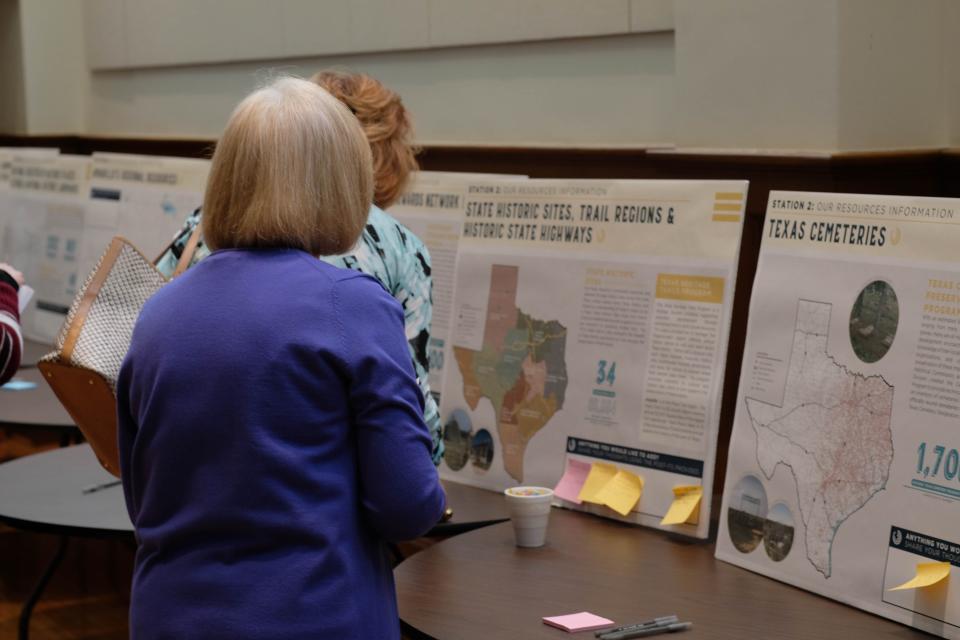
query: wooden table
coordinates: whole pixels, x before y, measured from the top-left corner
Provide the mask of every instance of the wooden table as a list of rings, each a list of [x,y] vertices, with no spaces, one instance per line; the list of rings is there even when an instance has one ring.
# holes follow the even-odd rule
[[[789,639],[845,640],[931,637],[918,631],[715,560],[713,545],[668,538],[666,534],[561,509],[552,509],[547,546],[537,549],[515,548],[510,522],[486,527],[445,540],[405,560],[395,571],[400,614],[406,633],[412,637],[457,640],[565,639],[570,635],[542,623],[541,617],[588,611],[624,624],[671,614],[694,623],[692,631],[662,637],[680,640],[699,638],[784,640]],[[582,633],[572,637],[593,640],[593,633]]]

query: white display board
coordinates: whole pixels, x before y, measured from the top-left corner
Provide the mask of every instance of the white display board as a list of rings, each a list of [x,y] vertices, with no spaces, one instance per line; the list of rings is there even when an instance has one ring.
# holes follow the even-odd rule
[[[201,204],[209,165],[207,160],[119,154],[95,154],[91,156],[58,155],[57,149],[0,149],[0,259],[23,271],[26,281],[37,292],[22,317],[23,334],[35,340],[52,342],[58,333],[67,312],[77,293],[114,235],[121,235],[129,239],[150,258],[159,255],[182,225],[187,215]]]
[[[50,343],[56,337],[71,303],[82,284],[83,271],[84,207],[88,185],[90,158],[85,156],[62,155],[40,152],[14,156],[10,163],[8,188],[0,192],[0,210],[4,211],[3,259],[23,272],[26,281],[36,293],[20,319],[25,337]]]
[[[22,271],[27,268],[27,264],[22,261],[23,252],[19,251],[15,243],[14,230],[14,222],[20,222],[24,217],[16,213],[19,208],[15,206],[11,190],[11,171],[16,158],[43,157],[56,157],[59,153],[59,149],[55,148],[7,147],[0,147],[0,261],[5,262]]]
[[[0,191],[10,190],[10,174],[13,161],[15,157],[37,156],[46,157],[59,155],[59,148],[43,147],[0,147]]]
[[[431,258],[432,314],[429,343],[427,347],[430,367],[429,378],[431,392],[439,399],[443,380],[444,352],[452,317],[452,306],[456,259],[466,201],[466,187],[469,181],[499,178],[510,180],[523,180],[527,176],[499,176],[488,174],[420,171],[414,174],[403,196],[387,211],[421,239],[427,248]]]
[[[657,527],[673,501],[674,486],[701,485],[705,499],[696,524],[673,525],[671,529],[702,538],[707,536],[720,401],[747,185],[741,181],[498,181],[473,182],[468,187],[455,281],[451,333],[446,348],[441,414],[444,425],[446,450],[441,476],[495,491],[518,484],[554,486],[563,474],[568,457],[586,463],[607,463],[644,479],[643,495],[624,517],[605,506],[589,506],[595,513]]]
[[[209,160],[170,157],[96,153],[92,157],[90,191],[91,213],[100,225],[113,223],[115,234],[125,237],[151,259],[158,256],[168,245],[182,226],[187,216],[201,206],[210,164]]]
[[[960,200],[861,195],[771,192],[751,306],[726,477],[716,556],[726,561],[947,638],[960,637],[960,319]],[[911,589],[918,574],[933,585]]]

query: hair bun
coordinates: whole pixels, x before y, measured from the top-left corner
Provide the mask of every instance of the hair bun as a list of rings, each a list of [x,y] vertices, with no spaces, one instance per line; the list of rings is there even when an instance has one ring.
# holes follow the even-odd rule
[[[357,118],[370,144],[373,157],[375,186],[374,203],[381,208],[387,208],[401,195],[411,173],[418,168],[415,157],[416,149],[412,143],[412,125],[400,96],[369,75],[331,71],[320,71],[310,79],[325,89],[349,108]]]

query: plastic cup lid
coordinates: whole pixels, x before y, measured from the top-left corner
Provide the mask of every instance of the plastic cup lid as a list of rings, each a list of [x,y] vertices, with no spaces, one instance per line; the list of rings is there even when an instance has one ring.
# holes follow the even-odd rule
[[[508,488],[504,491],[505,495],[513,497],[527,498],[549,496],[553,495],[553,490],[548,488],[527,486]]]

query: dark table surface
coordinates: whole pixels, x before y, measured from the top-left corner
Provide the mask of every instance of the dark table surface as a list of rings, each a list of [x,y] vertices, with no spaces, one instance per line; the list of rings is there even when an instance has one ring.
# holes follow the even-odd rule
[[[439,524],[431,531],[429,535],[454,535],[483,526],[504,521],[510,519],[504,497],[501,493],[480,489],[462,484],[449,481],[442,481],[447,496],[447,506],[453,510],[453,515],[449,521]]]
[[[53,351],[53,347],[48,343],[28,339],[24,339],[24,349],[21,355],[21,368],[28,368],[35,367],[40,358]]]
[[[540,638],[558,640],[572,636],[542,623],[542,617],[588,611],[623,624],[673,614],[694,623],[693,629],[682,634],[665,636],[677,640],[700,638],[742,640],[751,638],[839,640],[932,637],[907,627],[716,560],[712,544],[670,538],[662,532],[626,525],[585,514],[553,508],[546,547],[521,550],[514,545],[512,526],[508,521],[449,538],[406,559],[395,570],[400,616],[411,636],[455,640],[491,639],[502,640]],[[594,640],[591,631],[572,637]]]
[[[35,368],[26,368],[17,372],[13,379],[34,383],[35,388],[23,390],[0,389],[0,426],[19,427],[38,427],[76,431],[74,422],[43,378],[41,372]]]
[[[126,511],[122,491],[115,478],[100,466],[87,444],[52,450],[16,459],[0,465],[0,521],[24,529],[75,535],[101,536],[106,535],[132,535],[133,528]]]
[[[86,535],[130,534],[133,528],[126,511],[121,488],[114,478],[100,466],[88,445],[82,444],[36,454],[0,464],[0,520],[20,528]],[[454,510],[453,519],[434,528],[433,535],[449,535],[506,519],[507,515],[502,495],[451,482],[444,482],[448,503]],[[102,485],[111,485],[88,493],[83,491]]]

